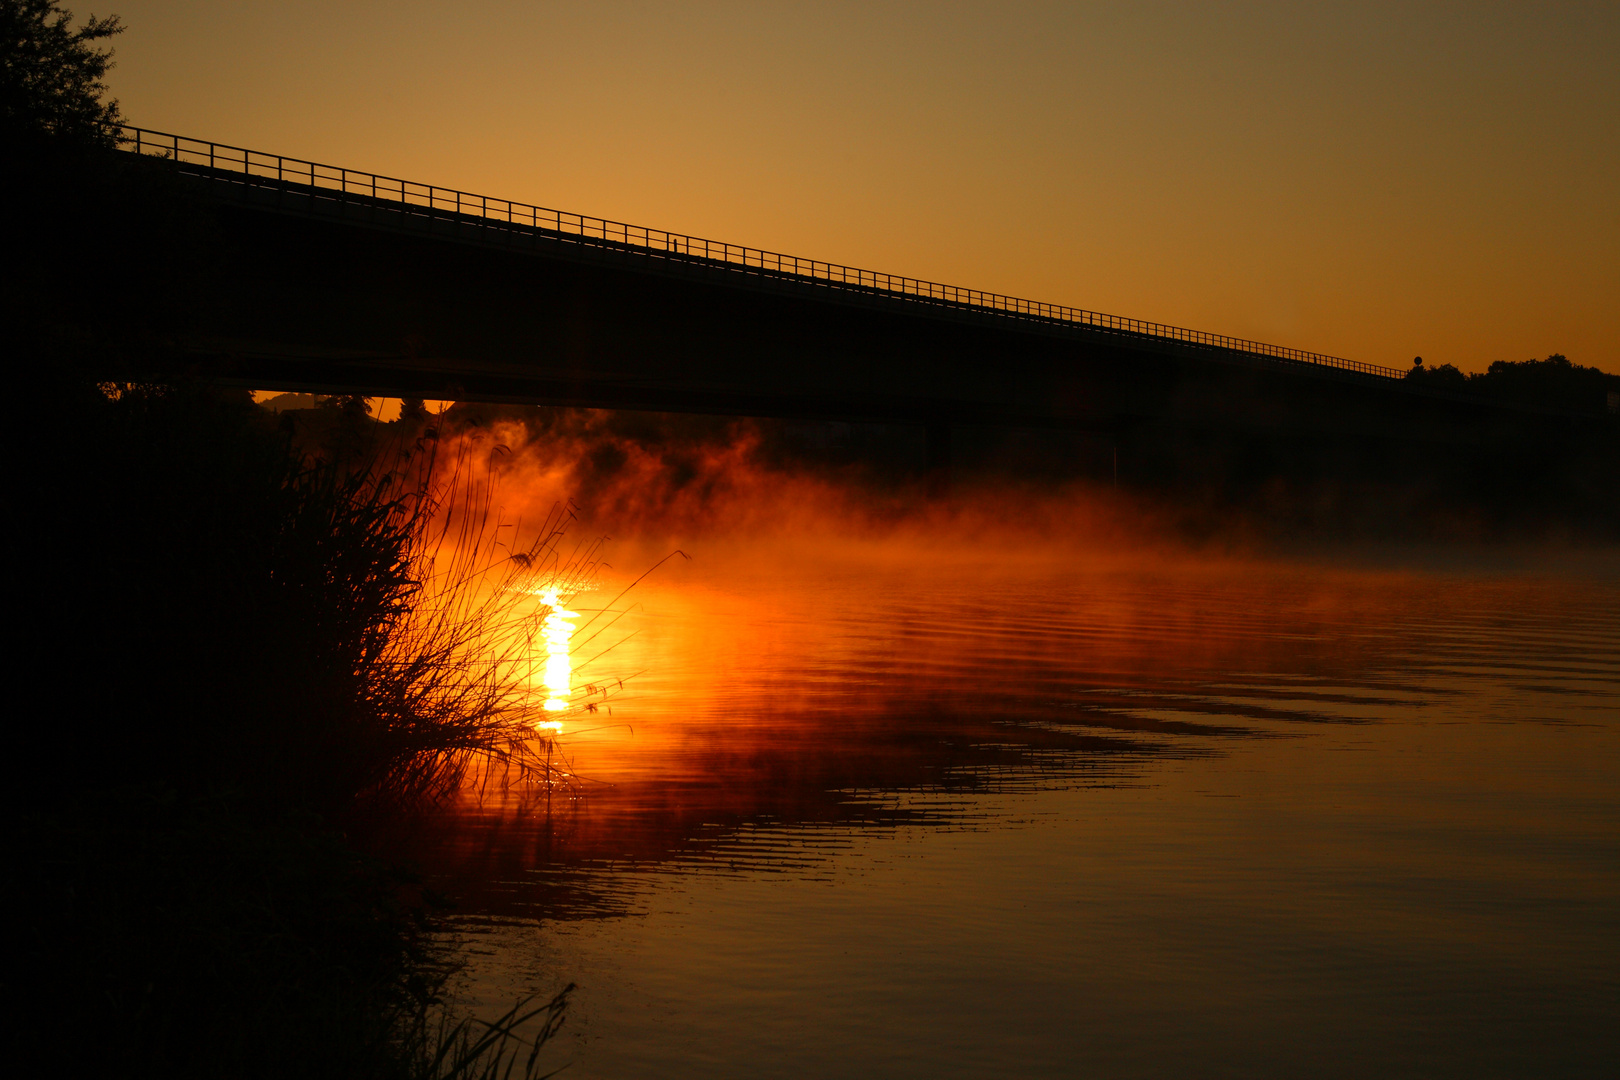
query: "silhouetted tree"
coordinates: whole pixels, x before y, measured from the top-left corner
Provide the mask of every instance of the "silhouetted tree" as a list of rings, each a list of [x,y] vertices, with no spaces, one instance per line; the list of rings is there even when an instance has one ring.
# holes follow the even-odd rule
[[[1606,410],[1608,392],[1620,390],[1620,376],[1608,374],[1597,368],[1571,363],[1564,354],[1554,353],[1543,360],[1495,361],[1482,373],[1465,374],[1449,363],[1434,369],[1416,366],[1407,372],[1406,379],[1429,388],[1463,391],[1534,406],[1588,413]]]
[[[370,398],[359,395],[344,395],[333,400],[347,422],[357,424],[371,414]]]
[[[121,117],[116,99],[103,100],[108,88],[102,80],[112,65],[112,50],[97,46],[125,29],[116,15],[98,19],[92,15],[82,27],[72,28],[73,13],[52,0],[0,0],[0,122],[8,139],[43,137],[114,146]]]
[[[1553,353],[1543,360],[1493,362],[1483,376],[1477,377],[1483,389],[1497,397],[1532,401],[1547,406],[1590,412],[1605,409],[1607,391],[1620,389],[1620,378],[1595,368],[1571,363],[1563,354]]]
[[[1469,390],[1469,377],[1452,364],[1447,363],[1438,367],[1426,367],[1416,365],[1406,373],[1406,379],[1430,388],[1450,390]]]

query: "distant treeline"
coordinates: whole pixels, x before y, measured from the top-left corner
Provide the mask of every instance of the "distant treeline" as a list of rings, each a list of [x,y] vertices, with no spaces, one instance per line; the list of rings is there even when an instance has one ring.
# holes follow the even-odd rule
[[[1563,354],[1555,353],[1542,360],[1494,361],[1485,372],[1466,374],[1451,364],[1427,368],[1419,361],[1406,375],[1407,380],[1432,389],[1462,391],[1536,407],[1587,413],[1620,411],[1620,375],[1609,374],[1597,368],[1574,364]]]

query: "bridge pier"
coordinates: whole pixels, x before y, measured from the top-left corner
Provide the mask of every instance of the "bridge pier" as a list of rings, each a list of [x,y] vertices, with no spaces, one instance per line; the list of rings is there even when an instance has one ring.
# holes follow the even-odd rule
[[[926,444],[925,473],[928,492],[931,497],[943,497],[949,494],[951,483],[951,424],[947,419],[935,418],[925,423],[925,440]]]

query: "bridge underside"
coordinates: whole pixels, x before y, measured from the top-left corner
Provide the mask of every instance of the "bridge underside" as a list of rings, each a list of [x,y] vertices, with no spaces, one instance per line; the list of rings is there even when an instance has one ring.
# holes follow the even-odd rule
[[[425,232],[282,211],[192,178],[214,221],[187,278],[183,344],[201,375],[252,388],[910,425],[928,433],[929,463],[938,468],[979,429],[1047,430],[1049,436],[1025,441],[1059,455],[1078,438],[1105,445],[1126,480],[1165,484],[1207,476],[1363,478],[1385,476],[1438,456],[1469,454],[1507,430],[1559,422],[1479,402],[1415,393],[1400,381],[1161,339],[967,313],[726,273],[707,276],[666,272],[650,261],[576,250],[513,250]]]
[[[1280,365],[1267,358],[1068,328],[1058,332],[1011,320],[962,321],[846,297],[797,295],[731,281],[693,280],[642,268],[462,244],[454,241],[225,205],[218,212],[225,244],[207,271],[187,344],[217,375],[250,383],[299,389],[745,415],[860,420],[1128,429],[1163,424],[1403,436],[1421,418],[1428,439],[1447,439],[1447,413],[1471,428],[1481,406],[1413,395],[1395,380]]]

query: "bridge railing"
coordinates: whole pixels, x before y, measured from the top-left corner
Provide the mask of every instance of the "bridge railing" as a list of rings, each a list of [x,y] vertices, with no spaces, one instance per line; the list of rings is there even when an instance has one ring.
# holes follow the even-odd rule
[[[380,206],[405,214],[499,228],[509,243],[525,237],[623,249],[657,259],[709,265],[962,309],[977,310],[1040,322],[1088,327],[1115,333],[1163,339],[1390,378],[1404,377],[1399,369],[1255,341],[821,261],[486,196],[403,179],[130,126],[122,126],[119,143],[129,152],[166,158],[211,178],[299,191],[300,196],[343,202],[351,199],[374,211]]]

